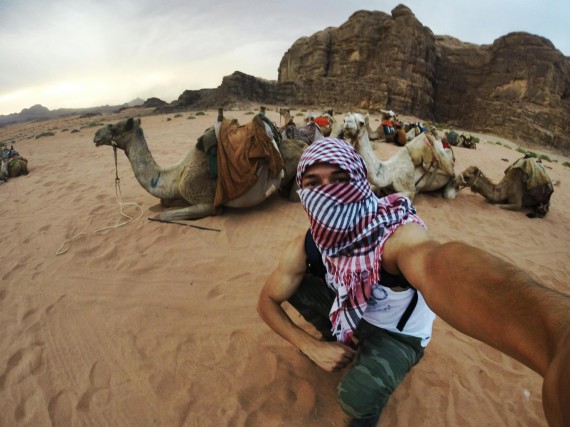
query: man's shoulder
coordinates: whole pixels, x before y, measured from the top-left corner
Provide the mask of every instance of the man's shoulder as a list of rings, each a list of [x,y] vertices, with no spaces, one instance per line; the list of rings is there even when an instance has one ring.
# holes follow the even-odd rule
[[[391,273],[397,274],[401,271],[398,265],[398,259],[402,253],[406,254],[413,250],[418,245],[424,243],[430,240],[429,234],[426,229],[422,224],[415,222],[407,222],[398,226],[387,239],[384,245],[382,255],[384,268]]]
[[[289,269],[293,269],[297,270],[305,267],[306,262],[305,245],[305,234],[301,234],[290,240],[282,254],[281,258],[280,263],[283,268]]]

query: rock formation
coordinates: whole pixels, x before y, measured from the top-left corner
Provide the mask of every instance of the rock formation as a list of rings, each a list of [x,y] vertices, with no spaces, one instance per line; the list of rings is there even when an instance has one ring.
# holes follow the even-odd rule
[[[498,39],[491,45],[477,45],[463,42],[448,36],[438,36],[420,23],[409,8],[400,4],[390,14],[376,11],[357,11],[341,27],[330,27],[308,37],[299,38],[285,53],[279,66],[277,82],[258,79],[240,72],[225,77],[218,88],[184,92],[179,99],[160,111],[267,103],[322,107],[326,105],[338,109],[354,108],[373,112],[382,109],[391,109],[397,112],[472,130],[487,132],[520,141],[552,146],[570,153],[570,61],[545,38],[521,32],[511,33]]]
[[[521,32],[511,33],[498,39],[491,45],[480,46],[462,42],[449,36],[436,36],[418,21],[409,8],[400,4],[391,13],[360,11],[353,14],[346,23],[337,28],[328,28],[311,36],[298,39],[285,54],[279,66],[278,84],[295,84],[294,97],[290,102],[302,105],[329,105],[360,108],[368,110],[388,109],[466,128],[488,132],[519,140],[544,144],[565,150],[570,150],[570,58],[566,57],[545,38]]]

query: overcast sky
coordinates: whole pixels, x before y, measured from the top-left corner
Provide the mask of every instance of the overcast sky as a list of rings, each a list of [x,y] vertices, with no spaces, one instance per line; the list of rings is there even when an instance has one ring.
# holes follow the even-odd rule
[[[299,0],[222,0],[218,1],[172,0],[0,0],[0,115],[18,112],[35,104],[41,104],[50,109],[122,104],[136,98],[158,97],[169,103],[187,89],[215,88],[220,85],[223,77],[236,71],[271,80],[277,80],[279,62],[286,51],[299,37],[311,35],[328,27],[337,27],[346,22],[352,13],[359,10],[376,10],[388,13],[401,2],[409,7],[421,23],[438,35],[448,34],[464,41],[479,44],[490,44],[497,38],[513,31],[524,31],[546,37],[566,56],[570,56],[570,3],[566,0],[410,0],[406,1],[370,0],[313,1]]]

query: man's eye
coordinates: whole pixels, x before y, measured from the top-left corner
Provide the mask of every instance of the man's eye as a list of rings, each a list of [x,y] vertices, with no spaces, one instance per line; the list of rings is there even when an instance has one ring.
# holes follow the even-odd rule
[[[314,180],[307,180],[302,183],[302,188],[306,189],[309,188],[309,189],[312,188],[316,187],[318,185],[316,181]]]
[[[350,177],[348,176],[338,176],[334,182],[337,183],[349,183],[350,181]]]

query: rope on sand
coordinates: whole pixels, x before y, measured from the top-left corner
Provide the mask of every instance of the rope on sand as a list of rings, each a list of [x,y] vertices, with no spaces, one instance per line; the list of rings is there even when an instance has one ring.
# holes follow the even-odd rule
[[[142,217],[143,213],[143,209],[139,204],[132,202],[122,202],[120,186],[120,181],[118,176],[115,181],[115,193],[117,202],[120,208],[120,214],[128,219],[118,224],[112,226],[108,226],[95,230],[90,234],[95,234],[100,233],[104,231],[118,228],[127,224]],[[72,241],[77,239],[80,237],[86,236],[90,233],[85,232],[81,232],[64,241],[61,245],[56,252],[56,256],[65,254],[69,249],[69,247],[62,249]],[[123,207],[128,205],[137,207],[140,213],[136,217],[132,217],[123,212]]]

